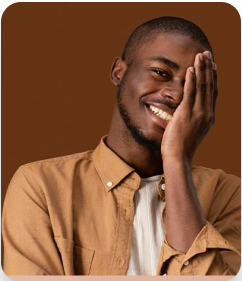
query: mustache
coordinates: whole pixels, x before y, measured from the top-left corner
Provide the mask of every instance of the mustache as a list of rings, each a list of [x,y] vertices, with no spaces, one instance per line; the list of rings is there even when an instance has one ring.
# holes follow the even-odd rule
[[[181,103],[175,103],[170,100],[166,99],[158,99],[160,100],[156,99],[158,100],[150,100],[153,102],[163,104],[173,109],[176,109],[179,105]]]

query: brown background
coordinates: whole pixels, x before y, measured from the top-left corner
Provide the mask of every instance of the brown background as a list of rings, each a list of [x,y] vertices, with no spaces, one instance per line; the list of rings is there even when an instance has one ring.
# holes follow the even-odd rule
[[[108,132],[113,105],[115,101],[115,87],[110,84],[109,71],[115,56],[120,55],[128,37],[135,27],[147,20],[161,16],[178,16],[192,21],[201,27],[207,35],[214,49],[219,75],[219,96],[217,106],[216,123],[200,146],[194,159],[194,164],[223,169],[227,172],[240,176],[240,20],[238,12],[231,5],[223,3],[16,3],[7,8],[2,17],[2,201],[10,179],[19,166],[28,162],[70,154],[95,148],[102,136]]]

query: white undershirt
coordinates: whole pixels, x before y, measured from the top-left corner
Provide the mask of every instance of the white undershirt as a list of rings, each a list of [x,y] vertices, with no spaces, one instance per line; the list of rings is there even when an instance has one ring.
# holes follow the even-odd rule
[[[162,213],[165,203],[160,200],[157,189],[158,183],[161,177],[160,174],[149,178],[141,179],[141,184],[139,190],[136,192],[134,201],[135,203],[135,212],[133,226],[133,230],[131,252],[127,275],[156,275],[159,259],[161,246],[164,236],[161,218]]]

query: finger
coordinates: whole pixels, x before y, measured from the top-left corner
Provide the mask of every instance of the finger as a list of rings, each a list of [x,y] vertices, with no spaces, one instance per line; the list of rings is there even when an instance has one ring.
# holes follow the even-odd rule
[[[195,95],[196,79],[195,72],[195,68],[193,67],[189,67],[186,72],[184,88],[183,105],[186,109],[187,112],[191,112],[194,103]]]
[[[204,101],[205,91],[206,86],[205,83],[205,78],[204,74],[205,70],[204,58],[203,54],[200,53],[196,55],[194,64],[196,77],[196,91],[194,103],[194,110],[202,110]]]
[[[205,80],[205,90],[204,103],[204,107],[208,116],[212,117],[213,115],[213,110],[214,82],[213,75],[212,60],[212,56],[211,52],[207,51],[206,51],[202,54],[204,54],[204,58],[205,70],[204,74]]]
[[[217,66],[213,61],[213,71],[214,87],[213,102],[213,112],[215,113],[216,100],[217,100],[218,93],[218,89],[217,74]]]

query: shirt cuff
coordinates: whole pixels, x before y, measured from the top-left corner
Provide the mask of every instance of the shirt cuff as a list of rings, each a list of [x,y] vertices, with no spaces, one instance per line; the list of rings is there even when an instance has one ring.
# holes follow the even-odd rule
[[[174,249],[170,246],[165,237],[161,250],[161,257],[158,268],[158,274],[165,274],[167,270],[168,265],[171,264],[172,266],[172,274],[176,275],[180,275],[181,270],[184,265],[188,265],[190,259],[199,254],[205,253],[209,249],[221,249],[230,250],[235,252],[240,255],[239,251],[225,239],[223,237],[215,228],[210,222],[206,221],[206,223],[196,237],[188,251],[185,253],[180,252]]]

